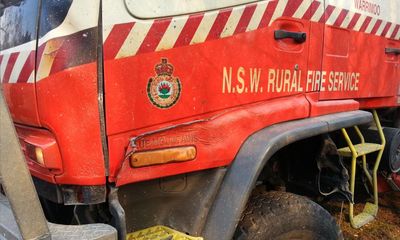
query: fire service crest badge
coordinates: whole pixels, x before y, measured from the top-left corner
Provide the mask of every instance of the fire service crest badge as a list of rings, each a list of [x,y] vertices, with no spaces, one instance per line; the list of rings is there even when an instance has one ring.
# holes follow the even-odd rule
[[[169,108],[176,104],[179,99],[181,91],[181,83],[178,78],[173,76],[174,66],[170,64],[166,58],[162,58],[160,63],[155,66],[156,76],[149,79],[147,86],[147,94],[151,103],[156,107],[164,109]]]

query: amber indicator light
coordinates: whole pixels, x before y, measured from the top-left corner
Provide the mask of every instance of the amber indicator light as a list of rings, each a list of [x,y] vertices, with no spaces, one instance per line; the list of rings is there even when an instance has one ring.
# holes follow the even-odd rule
[[[139,152],[132,154],[130,158],[130,163],[132,167],[142,167],[152,165],[169,163],[174,162],[180,162],[192,160],[196,157],[196,148],[193,146],[189,146],[187,147],[180,147],[164,149]]]

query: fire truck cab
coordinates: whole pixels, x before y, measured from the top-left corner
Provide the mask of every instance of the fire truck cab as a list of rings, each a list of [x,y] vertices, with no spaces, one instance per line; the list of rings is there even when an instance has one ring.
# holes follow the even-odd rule
[[[348,202],[351,226],[358,228],[375,219],[378,209],[378,179],[385,179],[395,188],[399,189],[400,151],[400,2],[395,0],[382,1],[376,0],[271,0],[171,1],[151,0],[0,0],[0,74],[1,90],[10,113],[20,146],[37,192],[47,221],[58,224],[75,225],[105,223],[117,228],[119,239],[139,239],[144,236],[156,239],[156,234],[173,239],[281,239],[342,239],[341,231],[328,212],[312,200],[332,198]],[[356,183],[364,184],[373,199],[360,214],[353,212]]]

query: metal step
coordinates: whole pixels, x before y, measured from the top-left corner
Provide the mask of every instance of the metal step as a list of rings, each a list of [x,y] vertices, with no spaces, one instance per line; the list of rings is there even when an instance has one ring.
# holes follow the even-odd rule
[[[78,239],[87,240],[117,240],[117,232],[115,228],[109,225],[105,224],[97,224],[75,225],[62,225],[58,224],[48,223],[49,228],[52,240],[74,240]],[[6,239],[9,240],[17,240],[22,239],[18,226],[16,222],[9,203],[7,198],[4,195],[0,194],[0,240]]]
[[[362,212],[354,217],[353,220],[354,226],[355,228],[359,228],[374,220],[377,214],[378,210],[378,205],[376,205],[372,203],[367,202]]]
[[[193,237],[170,228],[163,226],[156,226],[152,227],[141,230],[128,234],[126,239],[129,240],[203,240],[203,238],[201,237]]]
[[[356,149],[357,156],[362,156],[371,153],[376,152],[382,149],[383,148],[382,145],[373,143],[360,143],[362,144],[358,144],[354,145],[355,151]],[[352,153],[350,149],[350,147],[346,147],[338,149],[339,154],[345,157],[352,157]]]
[[[376,110],[372,111],[375,124],[378,132],[381,144],[371,143],[366,143],[363,135],[358,126],[354,126],[354,129],[358,136],[361,143],[354,145],[351,140],[345,128],[341,129],[343,135],[348,146],[337,150],[341,156],[347,157],[351,157],[351,161],[350,190],[352,194],[352,200],[349,204],[349,218],[352,228],[359,228],[374,220],[377,215],[378,209],[378,200],[377,173],[386,142],[382,127]],[[357,160],[361,155],[364,174],[366,175],[373,188],[374,199],[374,203],[366,203],[363,211],[359,214],[354,214],[354,205],[355,183]],[[366,155],[374,152],[378,152],[372,170],[372,175],[370,169],[368,169]]]

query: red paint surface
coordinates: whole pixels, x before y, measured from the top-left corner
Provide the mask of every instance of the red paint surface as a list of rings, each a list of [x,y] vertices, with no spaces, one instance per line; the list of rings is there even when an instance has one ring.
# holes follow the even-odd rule
[[[41,123],[44,128],[48,129],[55,135],[63,161],[63,173],[55,176],[57,183],[62,184],[91,185],[99,185],[105,183],[105,173],[104,160],[100,139],[100,128],[97,95],[97,73],[96,64],[92,63],[76,67],[51,75],[37,83],[38,105]]]
[[[13,121],[17,123],[34,126],[40,126],[40,123],[37,111],[37,104],[36,93],[34,84],[22,83],[15,83],[11,84],[2,84],[2,89],[12,117]]]
[[[373,98],[359,99],[358,101],[360,104],[360,108],[363,109],[370,109],[388,107],[394,107],[399,106],[399,102],[400,96],[393,96],[391,97]]]
[[[384,54],[384,47],[400,48],[400,41],[335,27],[327,27],[323,24],[333,12],[334,6],[328,6],[318,24],[308,21],[321,3],[313,2],[301,21],[290,17],[302,1],[294,0],[284,10],[283,16],[267,27],[278,1],[270,1],[257,30],[243,34],[256,8],[251,4],[246,7],[233,36],[219,39],[233,9],[221,9],[212,26],[205,43],[189,45],[203,16],[202,12],[189,17],[173,48],[165,51],[154,52],[161,39],[171,22],[171,18],[155,20],[139,49],[138,55],[120,59],[114,59],[135,23],[126,23],[114,26],[104,44],[105,104],[110,166],[110,181],[115,182],[119,185],[210,168],[229,165],[248,136],[261,129],[276,123],[326,114],[368,108],[398,106],[399,70],[394,67],[400,63],[399,56]],[[62,171],[54,172],[30,162],[29,166],[32,174],[47,181],[62,184],[95,185],[106,183],[105,169],[101,143],[98,104],[97,67],[95,62],[72,67],[64,63],[70,56],[68,50],[78,44],[72,41],[60,49],[50,75],[35,84],[3,84],[5,95],[15,122],[45,128],[55,138],[62,160]],[[172,126],[176,127],[137,138],[138,151],[179,146],[195,146],[197,151],[196,159],[192,161],[137,168],[131,168],[126,157],[130,140],[134,137]],[[156,76],[154,66],[160,62],[165,57],[174,67],[174,76],[180,79],[183,88],[179,101],[170,109],[159,109],[150,103],[146,91],[149,78]],[[322,91],[321,87],[314,89],[306,89],[307,70],[315,71],[360,72],[359,91]],[[268,69],[280,69],[293,71],[296,67],[301,80],[302,90],[297,92],[267,92]],[[264,91],[238,93],[238,71],[242,68],[246,70],[242,77],[249,83],[250,69],[262,69],[260,84]],[[290,39],[274,40],[274,31],[279,29],[307,33],[307,42],[299,44]],[[223,92],[223,68],[232,71],[232,93]],[[29,62],[18,81],[24,82],[34,65],[34,58],[29,57]],[[340,14],[334,25],[339,26],[347,15],[345,9]],[[352,28],[360,18],[360,14],[355,14],[348,27]],[[38,48],[37,58],[39,63],[45,44]],[[386,34],[391,24],[387,23],[382,34]],[[362,30],[366,29],[369,19],[362,25]],[[377,22],[372,32],[376,31],[381,23]],[[398,31],[398,25],[392,35]]]
[[[321,91],[320,95],[321,99],[352,99],[379,97],[383,97],[396,96],[399,84],[399,72],[397,66],[400,59],[392,54],[385,54],[385,47],[400,48],[400,41],[391,40],[373,35],[339,29],[334,31],[330,30],[326,26],[326,31],[324,45],[324,49],[332,49],[328,53],[324,54],[322,69],[328,72],[332,71],[343,72],[355,72],[360,73],[359,84],[359,91]],[[342,47],[349,46],[345,49]],[[341,37],[337,36],[341,33]]]
[[[378,192],[381,193],[392,191],[392,189],[386,180],[384,176],[380,175],[379,174],[377,178]]]
[[[307,23],[299,21],[276,21],[271,28],[262,29],[244,34],[239,34],[229,38],[221,39],[217,41],[208,41],[203,44],[171,49],[166,51],[149,53],[111,61],[105,61],[106,110],[107,132],[110,135],[157,125],[181,119],[194,118],[201,115],[241,105],[273,98],[293,95],[298,93],[266,93],[266,83],[268,75],[267,66],[272,68],[293,69],[297,63],[301,71],[302,79],[306,78],[308,44],[299,45],[292,42],[283,43],[275,48],[270,48],[277,43],[272,37],[274,30],[279,28],[284,24],[288,29],[309,31]],[[174,66],[174,76],[180,79],[182,86],[181,96],[177,104],[167,110],[159,109],[153,106],[148,98],[146,90],[149,79],[155,76],[154,66],[159,63],[163,56]],[[233,73],[233,86],[236,86],[236,72],[239,67],[262,69],[260,84],[263,88],[264,94],[258,92],[257,94],[245,93],[241,95],[230,93],[222,93],[222,72],[224,67],[232,67]],[[296,47],[296,51],[282,51]],[[245,77],[250,78],[250,74],[248,70]],[[251,40],[255,45],[246,44]]]
[[[254,132],[272,124],[284,121],[303,118],[307,117],[309,112],[309,103],[303,96],[299,95],[290,97],[253,104],[246,107],[239,107],[226,112],[219,112],[213,114],[203,122],[196,123],[188,126],[177,127],[176,129],[155,134],[137,140],[139,146],[138,151],[158,148],[161,146],[145,147],[140,147],[140,142],[150,139],[157,139],[162,138],[166,139],[179,136],[190,135],[194,136],[193,141],[186,142],[181,145],[195,145],[197,150],[197,155],[195,160],[182,163],[175,163],[138,168],[135,169],[130,167],[128,159],[124,160],[116,178],[117,185],[121,185],[125,184],[154,178],[154,176],[167,176],[210,168],[211,167],[224,166],[230,163],[246,138]],[[110,157],[113,159],[123,159],[126,150],[118,142],[126,142],[132,134],[123,134],[110,137]],[[163,147],[176,146],[176,143],[172,144],[163,144]]]
[[[340,100],[320,101],[319,98],[319,92],[315,92],[313,93],[309,93],[305,96],[310,103],[310,117],[318,116],[323,115],[340,112],[352,111],[360,109],[359,108],[360,103],[354,100]]]
[[[208,168],[227,165],[232,160],[244,138],[257,129],[268,126],[270,122],[256,121],[254,128],[248,126],[249,121],[244,118],[237,120],[235,114],[241,109],[251,109],[252,103],[262,101],[265,107],[265,119],[270,118],[269,111],[278,107],[278,102],[290,101],[295,93],[235,94],[222,94],[222,70],[224,66],[232,66],[234,73],[240,67],[248,68],[252,67],[290,69],[297,63],[302,73],[303,85],[306,78],[306,70],[357,71],[363,71],[360,63],[342,65],[333,61],[323,52],[330,51],[342,52],[348,49],[339,46],[344,40],[353,41],[347,45],[352,46],[348,51],[357,56],[360,62],[360,51],[355,48],[354,41],[369,41],[370,35],[348,31],[349,38],[340,39],[329,36],[325,46],[322,41],[326,32],[323,24],[298,21],[283,17],[273,23],[270,28],[265,28],[276,6],[276,2],[272,0],[269,4],[260,24],[261,29],[241,35],[236,35],[216,41],[207,41],[201,44],[141,55],[105,62],[106,92],[110,97],[106,99],[107,130],[109,137],[110,165],[110,181],[117,181],[117,185]],[[162,138],[193,133],[195,137],[206,141],[213,141],[215,137],[211,132],[218,132],[218,143],[202,145],[191,142],[198,150],[198,155],[194,161],[132,169],[124,158],[131,138],[150,131],[173,125],[207,118],[221,114],[217,119],[224,119],[224,125],[220,124],[214,129],[216,119],[184,128],[178,128],[158,134],[152,134],[150,138]],[[174,76],[179,77],[182,83],[182,94],[178,104],[167,110],[156,109],[147,99],[146,86],[149,78],[155,76],[154,65],[160,62],[161,57],[166,57],[175,69]],[[363,97],[371,92],[376,96],[387,90],[393,95],[392,88],[383,87],[381,89],[371,86],[369,78],[360,83],[360,91],[352,93],[344,92],[316,92],[311,98],[307,98],[309,106],[308,115],[315,116],[359,109],[360,105],[351,95]],[[288,41],[276,42],[272,36],[275,29],[307,32],[309,44],[296,45]],[[221,27],[228,19],[230,10],[220,12],[209,34],[209,38],[216,39],[222,31]],[[323,23],[332,14],[334,7],[329,5],[321,19]],[[304,18],[309,17],[318,7],[317,3],[313,3]],[[344,10],[336,21],[337,26],[342,23],[348,12]],[[222,129],[228,132],[237,131],[232,134],[235,138],[226,137],[219,130]],[[281,118],[295,119],[300,117],[280,114]],[[382,44],[386,39],[376,37],[380,43],[374,42],[369,44]],[[353,61],[356,57],[349,54],[346,61]],[[240,28],[244,28],[246,24],[240,18]],[[354,25],[360,16],[356,14],[353,19]],[[154,148],[177,146],[165,144]],[[226,146],[230,146],[230,151],[222,150]],[[200,128],[205,132],[198,133],[196,128]],[[287,7],[286,12],[294,11]],[[276,100],[268,100],[286,96]],[[229,110],[229,115],[223,112]],[[336,42],[335,46],[328,46]],[[130,73],[124,69],[131,69]]]

